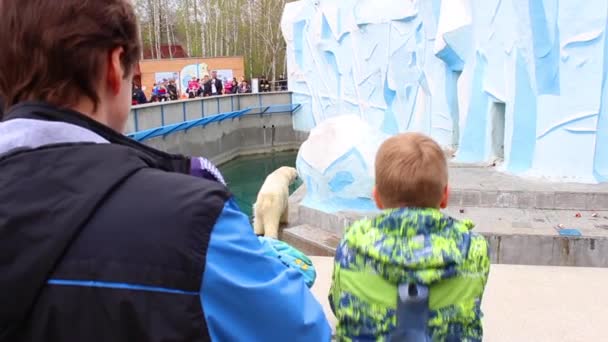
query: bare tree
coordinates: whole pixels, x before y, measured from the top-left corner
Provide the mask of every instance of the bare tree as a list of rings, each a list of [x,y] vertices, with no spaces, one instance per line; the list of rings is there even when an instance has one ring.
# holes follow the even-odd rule
[[[168,49],[169,54],[169,58],[173,58],[173,51],[172,30],[171,26],[169,22],[169,16],[167,12],[168,11],[164,11],[166,30],[166,34]]]
[[[141,34],[144,38],[144,44],[151,53],[151,58],[161,58],[161,48],[163,44],[174,45],[185,44],[185,49],[189,56],[211,57],[227,55],[243,55],[246,62],[246,74],[250,77],[264,75],[275,81],[279,74],[285,73],[285,45],[280,28],[280,20],[285,3],[292,0],[134,0],[142,30]],[[168,57],[174,57],[174,50],[170,49]]]

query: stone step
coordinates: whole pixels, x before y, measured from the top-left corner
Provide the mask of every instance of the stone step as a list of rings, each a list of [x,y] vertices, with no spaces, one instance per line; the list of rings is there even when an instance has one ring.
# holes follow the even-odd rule
[[[328,231],[307,225],[300,225],[282,230],[281,239],[308,255],[315,256],[335,256],[335,249],[341,239],[338,236]]]
[[[451,192],[450,201],[450,206],[464,207],[517,208],[546,209],[599,210],[608,210],[608,183],[596,184],[569,183],[563,182],[550,182],[546,180],[514,176],[490,167],[459,167],[451,166],[449,171]]]
[[[557,191],[533,191],[511,190],[488,190],[470,189],[452,188],[450,196],[450,205],[460,207],[476,207],[499,208],[540,209],[584,210],[608,210],[608,193],[579,192]]]
[[[603,267],[608,267],[608,211],[595,213],[589,211],[581,212],[581,218],[576,217],[576,212],[553,210],[532,210],[489,208],[466,208],[462,214],[459,209],[446,210],[449,214],[457,218],[471,218],[477,225],[475,230],[486,237],[490,245],[492,263],[504,264],[554,266]],[[283,239],[309,255],[330,256],[335,254],[335,249],[340,239],[343,229],[325,229],[307,224],[303,224],[283,230]],[[556,228],[558,225],[579,230],[582,237],[561,236]]]
[[[451,207],[443,211],[447,214],[457,219],[471,219],[476,225],[475,230],[486,235],[519,235],[526,236],[531,235],[554,236],[559,237],[559,227],[579,230],[583,238],[608,239],[608,211],[596,211],[552,210],[530,209],[470,207],[461,209]]]

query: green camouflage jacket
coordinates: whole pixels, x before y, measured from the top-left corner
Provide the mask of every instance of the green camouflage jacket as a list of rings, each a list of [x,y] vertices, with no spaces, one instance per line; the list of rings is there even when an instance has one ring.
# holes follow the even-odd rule
[[[470,220],[458,221],[434,209],[399,209],[386,211],[373,219],[359,221],[349,227],[337,249],[332,284],[329,297],[332,309],[338,320],[336,335],[338,341],[387,341],[396,325],[397,290],[398,284],[411,283],[429,286],[429,311],[428,332],[433,341],[457,340],[462,341],[482,341],[481,311],[480,306],[490,267],[487,241],[481,236],[470,231],[474,225]]]

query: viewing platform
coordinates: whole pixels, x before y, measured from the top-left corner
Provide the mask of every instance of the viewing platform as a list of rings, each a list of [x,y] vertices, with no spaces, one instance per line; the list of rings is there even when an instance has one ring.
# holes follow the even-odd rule
[[[605,307],[608,300],[608,292],[604,290],[608,281],[608,269],[588,268],[496,265],[492,265],[482,304],[483,313],[484,341],[497,342],[531,341],[538,342],[551,342],[560,341],[569,342],[606,341],[606,331],[600,327],[608,327],[608,318]],[[333,259],[328,257],[312,257],[317,273],[317,279],[312,291],[322,305],[330,324],[335,328],[335,318],[332,313],[327,299],[333,266]]]

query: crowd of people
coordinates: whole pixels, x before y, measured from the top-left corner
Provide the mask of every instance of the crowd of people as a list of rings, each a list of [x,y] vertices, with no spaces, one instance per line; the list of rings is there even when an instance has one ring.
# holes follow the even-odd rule
[[[222,80],[217,77],[217,72],[212,70],[211,77],[205,75],[202,81],[194,76],[191,81],[188,82],[188,86],[186,92],[188,98],[203,97],[234,94],[247,93],[251,93],[251,87],[245,77],[242,77],[239,83],[236,78],[224,83]]]
[[[165,79],[154,84],[152,90],[150,99],[148,100],[143,89],[136,85],[133,85],[132,100],[132,105],[142,104],[150,102],[161,102],[192,98],[213,96],[252,93],[251,83],[242,75],[239,81],[235,76],[232,80],[226,80],[222,81],[218,76],[217,71],[212,71],[210,76],[205,75],[203,79],[193,77],[188,83],[187,88],[183,91],[181,95],[174,79],[169,80]],[[271,83],[264,75],[259,78],[259,92],[269,92],[273,90]],[[282,91],[287,89],[287,81],[281,75],[275,84],[274,91]]]
[[[176,85],[174,80],[168,80],[164,79],[163,81],[154,84],[152,90],[151,102],[162,102],[170,100],[178,100],[180,96],[179,97],[178,89]]]

